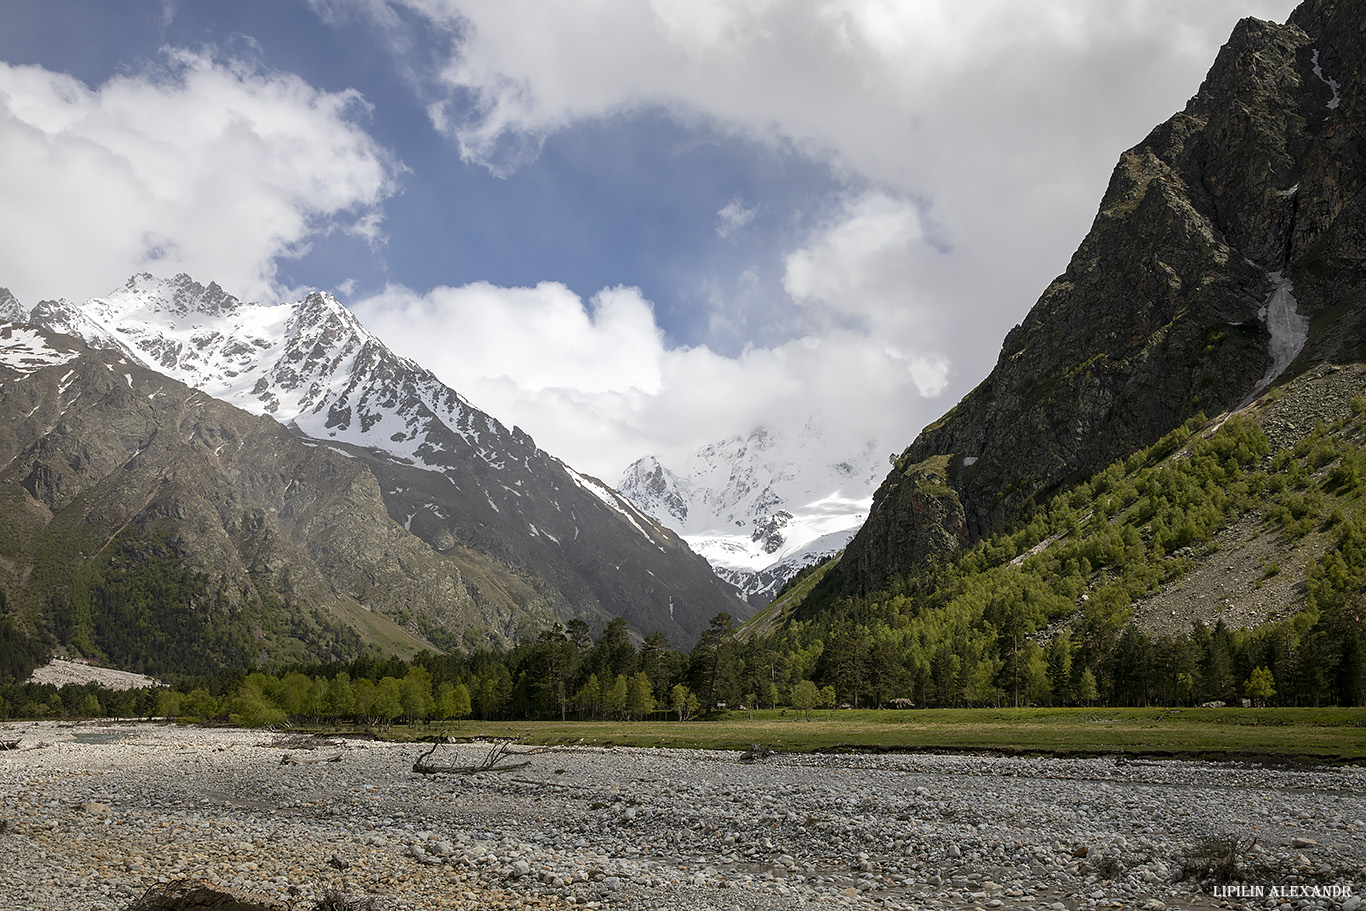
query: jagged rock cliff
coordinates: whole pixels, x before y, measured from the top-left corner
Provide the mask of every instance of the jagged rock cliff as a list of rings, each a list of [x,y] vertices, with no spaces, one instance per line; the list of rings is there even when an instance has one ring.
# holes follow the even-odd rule
[[[1144,446],[1199,412],[1212,416],[1244,406],[1272,386],[1288,382],[1314,364],[1361,361],[1366,293],[1366,193],[1366,129],[1360,85],[1366,74],[1366,22],[1357,3],[1309,0],[1283,26],[1249,18],[1240,22],[1187,107],[1121,156],[1092,227],[1063,273],[1051,283],[1024,321],[1006,336],[996,367],[982,383],[907,448],[875,496],[873,511],[828,582],[842,591],[867,591],[937,555],[1009,525],[1030,503]]]

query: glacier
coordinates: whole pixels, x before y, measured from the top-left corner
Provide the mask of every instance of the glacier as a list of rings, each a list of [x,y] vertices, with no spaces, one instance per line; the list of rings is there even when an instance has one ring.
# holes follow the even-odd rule
[[[705,445],[666,466],[654,455],[638,459],[623,472],[616,486],[637,507],[674,531],[711,564],[719,576],[739,588],[752,604],[766,603],[798,571],[841,552],[870,511],[873,491],[887,470],[876,442],[868,441],[848,452],[845,439],[826,433],[813,418],[796,434],[767,427]]]

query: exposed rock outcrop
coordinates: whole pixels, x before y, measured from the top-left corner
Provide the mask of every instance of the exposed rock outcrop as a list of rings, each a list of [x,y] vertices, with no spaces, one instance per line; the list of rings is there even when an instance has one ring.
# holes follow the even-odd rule
[[[1288,382],[1313,363],[1358,361],[1366,343],[1366,192],[1366,114],[1358,87],[1366,76],[1366,23],[1355,4],[1309,0],[1283,26],[1247,18],[1239,24],[1187,107],[1121,156],[1089,234],[1022,323],[1008,334],[993,372],[951,411],[916,437],[876,495],[874,510],[828,582],[842,591],[875,590],[886,576],[1010,525],[1031,503],[1151,443],[1198,412],[1213,415],[1239,408],[1255,390]],[[922,484],[908,483],[907,468],[934,458],[949,460],[944,473],[961,510],[927,509]],[[1311,325],[1295,349],[1281,344],[1286,329],[1268,317],[1277,294]]]

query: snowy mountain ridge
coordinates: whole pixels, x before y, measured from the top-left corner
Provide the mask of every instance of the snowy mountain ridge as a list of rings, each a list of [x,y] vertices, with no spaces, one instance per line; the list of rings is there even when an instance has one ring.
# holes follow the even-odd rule
[[[841,452],[839,443],[830,441],[813,420],[795,435],[762,426],[743,438],[739,436],[705,445],[670,468],[651,455],[638,460],[626,469],[616,487],[637,506],[677,533],[712,564],[718,575],[740,588],[753,603],[767,601],[798,570],[838,553],[858,530],[871,505],[872,492],[885,469],[876,444],[870,441],[851,456]]]
[[[421,365],[393,353],[330,294],[316,292],[293,304],[244,303],[215,284],[200,285],[184,274],[166,280],[143,273],[109,295],[85,302],[43,301],[27,312],[9,297],[0,306],[13,321],[73,336],[255,415],[268,415],[316,444],[369,463],[381,485],[388,513],[403,529],[421,537],[440,553],[471,551],[487,555],[516,572],[540,577],[563,619],[585,615],[597,624],[612,616],[625,616],[642,635],[661,629],[680,642],[691,641],[718,610],[744,615],[744,605],[677,536],[604,483],[578,472],[538,448],[530,436],[480,411]]]
[[[43,301],[28,315],[31,323],[79,337],[94,347],[118,349],[140,363],[255,414],[267,414],[309,436],[381,449],[416,465],[440,470],[447,460],[438,455],[442,445],[426,438],[434,421],[459,435],[486,461],[494,465],[508,457],[494,442],[509,433],[416,363],[393,354],[373,336],[332,295],[315,292],[294,306],[244,303],[212,283],[204,287],[183,274],[167,281],[143,272],[111,295],[75,306],[65,301]]]

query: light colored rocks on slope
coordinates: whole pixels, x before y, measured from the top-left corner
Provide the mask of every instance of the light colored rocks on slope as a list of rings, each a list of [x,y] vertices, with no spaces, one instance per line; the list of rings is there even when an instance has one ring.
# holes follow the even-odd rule
[[[48,684],[59,687],[69,684],[96,683],[105,688],[119,690],[136,689],[159,685],[159,681],[149,676],[62,659],[53,659],[47,664],[34,670],[27,683]]]

